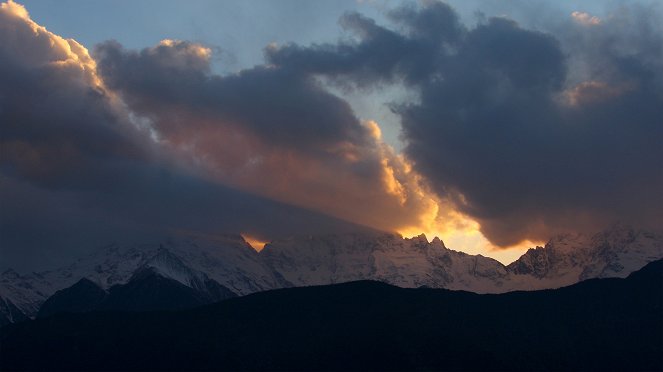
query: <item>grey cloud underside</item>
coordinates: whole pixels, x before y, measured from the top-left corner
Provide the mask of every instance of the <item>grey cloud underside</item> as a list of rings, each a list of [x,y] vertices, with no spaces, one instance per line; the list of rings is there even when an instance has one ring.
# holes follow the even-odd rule
[[[47,267],[69,261],[85,251],[114,241],[137,242],[180,233],[210,235],[240,232],[267,238],[287,237],[293,234],[313,234],[331,231],[369,231],[369,229],[313,212],[265,199],[240,191],[152,165],[124,165],[111,175],[107,170],[103,176],[116,179],[111,182],[100,182],[93,190],[77,191],[70,189],[52,189],[36,186],[26,181],[3,176],[0,180],[0,202],[4,209],[0,217],[0,235],[2,239],[0,254],[3,258],[3,266],[26,270]]]
[[[656,227],[663,225],[663,145],[663,38],[660,9],[634,5],[620,10],[597,26],[587,27],[565,19],[557,21],[552,33],[524,29],[506,18],[490,18],[471,28],[460,25],[454,11],[444,4],[432,3],[421,7],[409,6],[390,12],[395,28],[386,28],[355,14],[347,15],[342,21],[356,36],[356,40],[306,47],[291,45],[266,50],[269,61],[285,68],[302,69],[353,84],[360,89],[391,82],[403,82],[420,94],[420,102],[407,104],[394,102],[391,107],[401,118],[407,155],[439,194],[456,200],[461,210],[478,220],[485,235],[497,245],[510,245],[524,238],[541,239],[561,231],[595,229],[615,220]]]

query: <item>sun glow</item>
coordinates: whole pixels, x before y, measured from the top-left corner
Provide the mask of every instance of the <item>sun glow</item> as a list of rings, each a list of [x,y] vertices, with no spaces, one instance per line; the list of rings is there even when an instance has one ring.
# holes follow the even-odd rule
[[[247,234],[243,233],[244,234],[241,234],[245,241],[254,249],[259,252],[264,249],[265,245],[270,242],[259,239],[251,236]]]
[[[446,205],[446,203],[437,203],[427,216],[423,216],[425,220],[423,226],[413,226],[398,230],[401,235],[407,238],[418,236],[423,233],[430,242],[436,237],[442,240],[447,248],[475,255],[480,254],[497,260],[506,265],[516,260],[530,248],[543,245],[545,242],[525,240],[508,247],[499,247],[491,243],[480,230],[480,224],[476,221],[465,215],[454,210],[452,205]],[[444,211],[444,216],[439,215]]]
[[[406,230],[398,233],[407,238],[417,236],[423,233],[430,243],[436,237],[442,240],[447,248],[458,251],[474,255],[480,255],[492,258],[506,265],[516,260],[530,248],[543,245],[545,243],[526,240],[515,245],[504,248],[495,246],[478,230],[466,230],[462,229],[456,230],[447,230],[443,232],[431,231],[424,231],[414,232],[414,230]]]

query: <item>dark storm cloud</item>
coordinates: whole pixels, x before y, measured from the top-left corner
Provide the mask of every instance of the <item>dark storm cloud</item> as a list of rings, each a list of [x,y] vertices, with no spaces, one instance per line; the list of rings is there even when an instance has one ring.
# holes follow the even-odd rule
[[[265,50],[268,61],[288,69],[349,78],[356,85],[364,87],[375,82],[387,82],[397,78],[404,79],[406,83],[416,83],[428,78],[445,62],[448,51],[453,50],[465,31],[454,11],[445,3],[433,2],[424,9],[419,9],[413,6],[405,6],[388,12],[388,16],[400,29],[393,30],[382,27],[373,20],[356,13],[348,13],[340,19],[340,24],[359,39],[346,41],[338,44],[325,44],[306,47],[290,44],[280,47],[269,47]]]
[[[402,115],[404,132],[409,141],[406,151],[441,193],[462,194],[464,198],[461,208],[479,221],[485,234],[496,244],[510,245],[525,237],[544,239],[552,233],[567,230],[595,230],[617,219],[643,225],[662,226],[663,156],[663,106],[660,50],[661,38],[629,44],[629,51],[613,48],[615,40],[604,44],[601,30],[618,37],[632,30],[615,33],[610,28],[621,26],[609,20],[589,31],[590,38],[584,47],[593,49],[582,61],[589,72],[580,75],[585,81],[574,83],[567,80],[568,72],[579,65],[567,61],[565,45],[560,45],[552,36],[521,29],[506,20],[495,19],[470,31],[454,59],[441,73],[442,77],[421,85],[421,104],[400,107],[396,110]],[[657,19],[653,16],[640,19],[641,25],[650,25]],[[581,36],[585,29],[574,29]]]
[[[470,29],[458,25],[457,18],[447,6],[433,2],[420,7],[410,6],[391,12],[396,28],[390,29],[355,15],[348,18],[357,31],[358,41],[307,47],[291,45],[268,50],[268,57],[274,64],[302,68],[337,79],[354,79],[355,73],[366,77],[359,85],[402,79],[420,94],[420,102],[408,104],[393,103],[392,108],[401,116],[407,155],[440,195],[452,198],[462,211],[477,219],[487,237],[499,246],[513,244],[524,238],[543,239],[559,231],[597,229],[614,220],[659,227],[663,224],[663,145],[663,79],[661,15],[658,9],[635,5],[616,10],[614,15],[602,21],[558,20],[559,27],[552,33],[528,30],[505,18],[491,18]]]

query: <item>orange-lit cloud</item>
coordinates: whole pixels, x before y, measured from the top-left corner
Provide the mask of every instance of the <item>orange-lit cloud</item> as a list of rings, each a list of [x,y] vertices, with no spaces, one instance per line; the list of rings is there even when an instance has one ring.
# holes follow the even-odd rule
[[[282,202],[327,214],[340,219],[386,231],[400,231],[407,228],[422,230],[432,223],[441,224],[448,205],[442,206],[404,156],[383,141],[379,124],[374,121],[359,121],[343,101],[327,92],[310,78],[276,68],[247,70],[232,76],[215,76],[209,70],[209,50],[195,43],[163,41],[156,46],[138,53],[123,51],[118,45],[105,45],[100,51],[102,71],[107,71],[112,86],[118,87],[129,106],[138,114],[146,118],[160,144],[174,152],[202,177]],[[128,71],[139,66],[141,73]],[[156,80],[161,88],[153,87]],[[172,78],[173,68],[178,76]]]
[[[407,227],[421,231],[434,220],[440,221],[439,203],[431,192],[425,190],[421,178],[412,169],[403,156],[398,154],[376,134],[380,127],[374,122],[366,122],[372,134],[366,147],[361,147],[345,142],[329,148],[321,157],[308,156],[295,150],[274,147],[231,125],[223,126],[216,125],[201,137],[196,136],[194,157],[212,179],[280,201],[318,211],[352,222],[382,230],[397,231]],[[177,137],[178,150],[190,152],[191,138]],[[358,172],[366,168],[370,169],[368,176]]]
[[[580,83],[565,91],[564,94],[568,104],[574,106],[598,103],[612,99],[613,99],[635,88],[632,84],[611,85],[604,82],[592,80]]]
[[[590,15],[589,13],[577,11],[575,11],[571,13],[571,15],[572,19],[576,22],[584,26],[596,26],[602,23],[601,19],[599,17]]]
[[[2,32],[15,35],[13,39],[5,38],[3,47],[10,49],[16,54],[15,58],[25,65],[38,66],[55,66],[64,70],[74,79],[79,79],[81,83],[88,84],[94,87],[101,87],[101,81],[96,73],[96,62],[90,56],[87,49],[73,39],[65,39],[49,31],[44,27],[37,24],[30,17],[28,12],[24,6],[11,0],[0,5],[3,21],[0,25]],[[30,43],[23,39],[26,34],[22,29],[30,29]]]
[[[506,265],[514,261],[530,248],[542,245],[546,242],[540,241],[524,240],[516,244],[505,247],[498,247],[489,241],[481,231],[481,225],[470,217],[458,212],[456,207],[453,203],[435,198],[431,198],[434,200],[429,211],[421,215],[418,224],[397,230],[402,236],[410,238],[424,233],[430,242],[436,237],[442,239],[446,247],[472,254],[479,254],[494,258]]]

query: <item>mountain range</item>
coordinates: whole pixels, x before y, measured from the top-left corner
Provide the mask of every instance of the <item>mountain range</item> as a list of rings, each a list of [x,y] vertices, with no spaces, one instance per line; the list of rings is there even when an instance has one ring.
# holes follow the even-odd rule
[[[506,266],[491,258],[454,251],[437,238],[430,242],[423,236],[404,238],[395,234],[371,232],[301,236],[273,241],[258,253],[239,235],[227,235],[211,238],[181,236],[150,244],[111,244],[61,269],[21,274],[9,269],[0,275],[0,325],[63,311],[110,310],[116,309],[135,310],[182,309],[272,289],[332,284],[363,280],[377,281],[405,288],[441,288],[479,293],[502,293],[514,291],[559,288],[592,278],[625,277],[653,261],[663,258],[663,238],[661,234],[621,225],[615,225],[594,235],[568,234],[554,237],[543,247],[532,248],[514,262]]]
[[[648,264],[625,278],[591,279],[556,290],[518,291],[495,295],[427,288],[400,288],[376,281],[358,281],[339,284],[269,290],[194,308],[174,311],[95,311],[78,314],[64,313],[0,327],[0,370],[269,370],[307,371],[324,370],[427,370],[618,371],[663,371],[663,316],[663,259]]]

